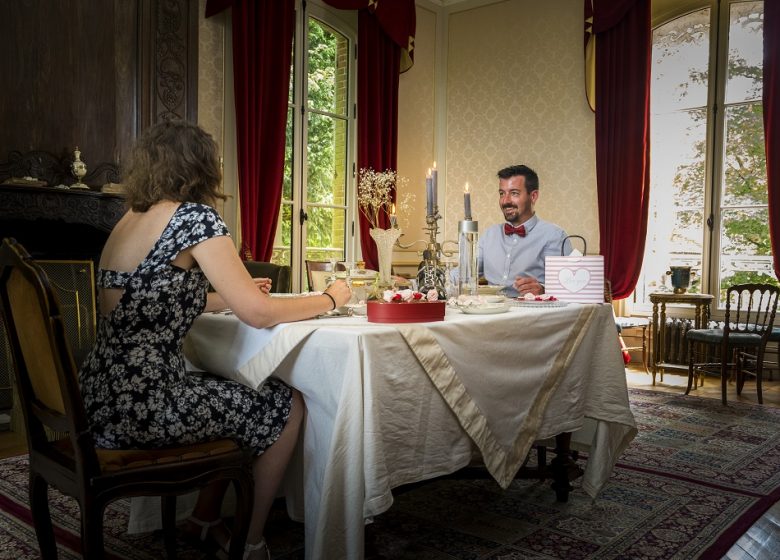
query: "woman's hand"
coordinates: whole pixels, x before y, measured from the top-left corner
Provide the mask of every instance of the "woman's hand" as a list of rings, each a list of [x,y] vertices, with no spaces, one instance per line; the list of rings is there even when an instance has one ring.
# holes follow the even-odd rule
[[[350,301],[352,294],[351,290],[344,279],[338,279],[327,288],[325,292],[331,296],[335,302],[336,308],[341,307]]]
[[[265,294],[269,294],[272,286],[272,280],[269,278],[253,278],[255,285]]]

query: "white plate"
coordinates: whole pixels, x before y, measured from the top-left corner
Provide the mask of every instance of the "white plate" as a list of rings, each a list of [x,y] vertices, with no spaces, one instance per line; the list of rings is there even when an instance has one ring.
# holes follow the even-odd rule
[[[461,311],[466,314],[494,314],[507,312],[510,308],[505,304],[484,304],[486,305],[481,305],[459,306]]]
[[[520,307],[550,308],[557,307],[564,307],[568,305],[568,302],[560,301],[559,300],[553,301],[520,300],[512,300],[512,305]]]

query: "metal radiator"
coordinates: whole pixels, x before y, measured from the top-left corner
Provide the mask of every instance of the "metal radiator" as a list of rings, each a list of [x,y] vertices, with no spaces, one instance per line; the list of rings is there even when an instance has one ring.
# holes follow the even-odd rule
[[[661,361],[666,363],[686,365],[688,360],[688,344],[684,334],[693,327],[693,321],[689,319],[671,318],[666,320],[664,347],[664,356],[661,357]]]
[[[668,318],[666,324],[664,346],[664,356],[661,356],[661,361],[666,363],[673,364],[688,365],[688,342],[685,335],[688,330],[694,328],[694,323],[693,319],[680,318]],[[720,346],[711,344],[703,348],[699,347],[695,361],[716,362],[720,361]],[[707,328],[723,328],[722,322],[710,321]]]

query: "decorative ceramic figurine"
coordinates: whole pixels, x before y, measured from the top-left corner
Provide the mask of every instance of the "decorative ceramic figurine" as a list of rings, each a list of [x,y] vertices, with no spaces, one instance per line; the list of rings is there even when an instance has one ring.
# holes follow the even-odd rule
[[[82,178],[87,174],[86,164],[80,159],[80,151],[77,146],[74,152],[75,159],[71,165],[71,170],[73,174],[77,179],[77,182],[69,186],[72,189],[90,189],[87,185],[81,182]]]

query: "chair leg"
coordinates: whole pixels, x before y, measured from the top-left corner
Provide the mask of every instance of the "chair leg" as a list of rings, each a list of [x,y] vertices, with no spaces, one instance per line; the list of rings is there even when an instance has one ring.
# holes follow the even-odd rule
[[[170,560],[175,560],[176,556],[176,495],[164,496],[161,498],[163,533],[164,542],[167,558]]]
[[[695,344],[692,340],[689,345],[688,354],[689,368],[687,386],[685,393],[687,395],[689,394],[692,387],[694,376],[694,344]]]
[[[81,516],[81,527],[82,555],[84,560],[101,559],[105,558],[104,548],[103,525],[103,520],[105,505],[90,498],[84,498],[80,504],[82,509]]]
[[[728,370],[725,355],[721,362],[721,375],[722,397],[722,403],[724,406],[727,405],[727,383],[728,381],[727,368]]]
[[[30,471],[29,489],[30,509],[40,550],[40,555],[43,560],[56,560],[58,556],[55,537],[51,520],[48,499],[48,484],[45,479],[36,473]]]
[[[758,403],[763,404],[762,388],[763,366],[764,357],[763,352],[759,351],[757,356],[756,371],[756,382]]]

